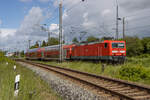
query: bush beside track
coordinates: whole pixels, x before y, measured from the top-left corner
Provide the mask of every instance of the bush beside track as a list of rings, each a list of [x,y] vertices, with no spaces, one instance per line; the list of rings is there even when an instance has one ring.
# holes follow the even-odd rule
[[[43,81],[31,71],[26,68],[22,67],[21,66],[17,64],[17,66],[17,70],[15,71],[13,70],[13,66],[16,65],[16,63],[13,61],[3,56],[3,53],[0,53],[0,100],[33,100],[56,100],[60,99],[48,86],[48,84],[47,84]],[[21,75],[20,85],[19,94],[18,98],[14,98],[14,83],[16,73]],[[8,62],[8,65],[5,63]]]

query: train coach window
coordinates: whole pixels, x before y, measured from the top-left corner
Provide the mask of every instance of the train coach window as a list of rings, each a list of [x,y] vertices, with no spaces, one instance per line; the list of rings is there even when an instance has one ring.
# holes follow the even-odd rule
[[[106,42],[104,47],[107,48],[108,44]]]

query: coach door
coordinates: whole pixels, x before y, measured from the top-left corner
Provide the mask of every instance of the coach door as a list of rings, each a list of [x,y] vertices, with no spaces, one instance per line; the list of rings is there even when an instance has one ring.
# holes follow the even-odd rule
[[[104,51],[104,56],[109,56],[109,44],[108,43],[104,43],[104,47],[105,53]]]
[[[102,55],[102,48],[103,50],[101,43],[98,47],[98,58],[101,59]]]
[[[42,55],[42,58],[44,58],[44,50],[41,51]]]

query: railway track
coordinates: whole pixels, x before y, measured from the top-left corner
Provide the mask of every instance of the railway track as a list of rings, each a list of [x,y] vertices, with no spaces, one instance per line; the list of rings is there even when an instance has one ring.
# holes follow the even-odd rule
[[[111,95],[111,96],[113,100],[117,100],[119,98],[121,100],[150,100],[150,87],[149,87],[138,85],[134,83],[124,81],[110,78],[102,76],[100,76],[79,71],[66,68],[65,68],[54,66],[49,65],[45,64],[37,63],[29,61],[23,60],[16,60],[22,62],[36,66],[55,72],[68,77],[81,82],[90,86],[95,87],[93,88],[97,89],[97,92],[102,95],[105,94]]]

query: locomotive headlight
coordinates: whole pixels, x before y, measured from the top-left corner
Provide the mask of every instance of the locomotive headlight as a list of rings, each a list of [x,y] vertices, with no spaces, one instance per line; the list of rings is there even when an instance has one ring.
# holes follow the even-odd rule
[[[125,53],[125,51],[120,51],[120,53]]]
[[[118,53],[118,51],[112,51],[112,53]]]

